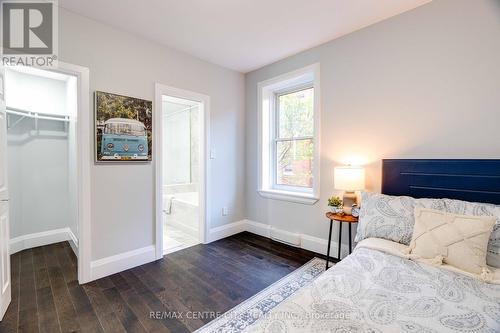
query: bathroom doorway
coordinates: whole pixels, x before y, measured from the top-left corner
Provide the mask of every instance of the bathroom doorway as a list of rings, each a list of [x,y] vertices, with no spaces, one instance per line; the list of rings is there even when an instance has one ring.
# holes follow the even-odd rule
[[[161,226],[161,231],[157,229],[161,238],[162,255],[172,253],[204,242],[205,229],[206,187],[205,183],[206,165],[205,149],[207,140],[206,129],[207,96],[175,90],[165,91],[157,97],[157,102],[161,109],[157,114],[161,128],[157,135],[160,142],[157,168],[157,185],[159,189],[156,202],[160,204],[159,214]]]

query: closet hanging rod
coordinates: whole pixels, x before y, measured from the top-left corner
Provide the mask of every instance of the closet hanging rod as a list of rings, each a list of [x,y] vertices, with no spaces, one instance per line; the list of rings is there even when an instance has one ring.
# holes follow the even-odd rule
[[[34,112],[20,109],[16,108],[8,107],[6,111],[7,111],[8,114],[12,114],[20,116],[38,119],[49,120],[68,122],[70,121],[70,120],[69,116],[62,116],[58,117],[48,116],[42,113]]]

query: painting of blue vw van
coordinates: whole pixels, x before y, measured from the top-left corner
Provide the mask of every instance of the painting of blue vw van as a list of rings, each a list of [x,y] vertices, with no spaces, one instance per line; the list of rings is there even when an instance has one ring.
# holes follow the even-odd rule
[[[113,160],[117,159],[122,160],[148,160],[148,144],[146,128],[142,122],[136,120],[123,118],[111,118],[105,122],[102,136],[101,147],[102,160]]]
[[[95,94],[96,121],[96,162],[127,161],[151,161],[152,157],[152,102],[146,100],[125,96],[97,91]]]

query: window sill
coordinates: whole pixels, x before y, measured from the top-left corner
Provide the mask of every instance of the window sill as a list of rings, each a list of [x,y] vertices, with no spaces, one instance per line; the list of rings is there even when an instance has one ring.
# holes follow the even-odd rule
[[[283,191],[275,190],[258,190],[258,192],[262,197],[271,199],[291,202],[309,205],[314,204],[320,199],[311,194],[300,193]]]

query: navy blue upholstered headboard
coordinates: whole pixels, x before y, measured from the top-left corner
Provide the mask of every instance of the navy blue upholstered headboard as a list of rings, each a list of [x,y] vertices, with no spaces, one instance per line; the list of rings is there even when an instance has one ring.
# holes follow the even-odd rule
[[[500,160],[436,159],[384,159],[382,170],[382,193],[392,195],[405,195],[420,198],[448,198],[468,201],[500,204]]]

